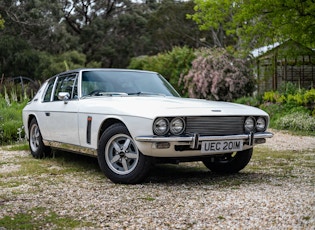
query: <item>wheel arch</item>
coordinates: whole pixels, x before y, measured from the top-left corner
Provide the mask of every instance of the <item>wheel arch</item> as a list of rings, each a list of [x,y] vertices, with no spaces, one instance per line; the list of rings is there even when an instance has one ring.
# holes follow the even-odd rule
[[[33,114],[29,114],[27,118],[26,119],[26,123],[23,123],[25,124],[23,125],[27,127],[24,127],[26,139],[28,140],[29,138],[29,130],[30,124],[34,117],[37,121],[37,119],[36,116]]]
[[[104,120],[101,125],[99,129],[97,140],[98,142],[97,144],[99,144],[99,142],[100,139],[105,130],[109,127],[114,124],[119,123],[123,124],[127,129],[129,133],[130,133],[127,126],[124,123],[124,122],[119,119],[115,118],[109,118],[105,120]]]
[[[37,120],[36,116],[33,114],[31,114],[28,116],[27,127],[29,127],[32,120],[34,118]]]

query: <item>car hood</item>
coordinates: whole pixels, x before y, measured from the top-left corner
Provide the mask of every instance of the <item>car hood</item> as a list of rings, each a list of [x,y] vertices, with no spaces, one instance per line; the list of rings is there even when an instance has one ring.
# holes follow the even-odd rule
[[[102,113],[120,115],[125,115],[143,117],[152,119],[161,116],[230,116],[235,115],[240,116],[244,115],[261,116],[268,116],[268,114],[257,108],[239,104],[206,100],[185,98],[170,97],[152,96],[113,96],[107,97],[94,97],[81,99],[81,101],[84,105],[82,110],[87,110],[80,112],[95,113]]]

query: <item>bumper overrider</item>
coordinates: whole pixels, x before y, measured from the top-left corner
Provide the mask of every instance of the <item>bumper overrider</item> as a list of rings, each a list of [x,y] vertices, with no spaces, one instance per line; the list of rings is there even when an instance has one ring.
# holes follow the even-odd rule
[[[272,138],[274,133],[266,132],[261,132],[253,133],[246,134],[230,135],[218,136],[201,136],[196,133],[183,136],[157,136],[153,135],[147,136],[138,136],[134,139],[142,145],[146,146],[146,150],[148,150],[148,143],[151,147],[151,151],[145,151],[149,154],[145,155],[168,157],[177,157],[208,155],[224,153],[229,152],[222,150],[222,151],[218,149],[213,151],[202,151],[202,144],[205,143],[215,143],[234,141],[241,143],[240,151],[245,150],[251,148],[257,144],[262,144],[266,142],[266,138]]]

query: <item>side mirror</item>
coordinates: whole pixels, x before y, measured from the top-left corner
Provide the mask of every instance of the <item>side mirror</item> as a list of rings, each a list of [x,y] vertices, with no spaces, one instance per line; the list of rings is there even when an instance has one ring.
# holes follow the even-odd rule
[[[64,101],[71,99],[70,98],[70,94],[67,92],[59,92],[58,95],[58,99]]]

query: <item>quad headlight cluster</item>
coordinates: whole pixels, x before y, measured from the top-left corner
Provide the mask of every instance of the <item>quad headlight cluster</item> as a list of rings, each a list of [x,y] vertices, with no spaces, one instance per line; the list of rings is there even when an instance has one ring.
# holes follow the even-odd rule
[[[184,133],[186,129],[186,119],[183,117],[160,117],[156,119],[155,120],[153,124],[153,132],[154,134],[159,136],[172,135],[180,135]],[[263,117],[255,116],[248,116],[250,117],[245,117],[244,126],[245,133],[256,132],[264,132],[267,128],[267,118]],[[227,124],[222,125],[226,127],[227,127]]]
[[[266,119],[263,117],[247,117],[245,120],[244,125],[245,131],[249,133],[249,132],[253,132],[258,131],[256,132],[261,132],[265,131],[267,127],[266,126]]]
[[[179,135],[183,133],[185,129],[186,126],[185,121],[182,117],[174,117],[168,118],[162,117],[156,119],[153,124],[153,131],[155,135],[166,135],[170,133],[170,134],[175,135]]]

